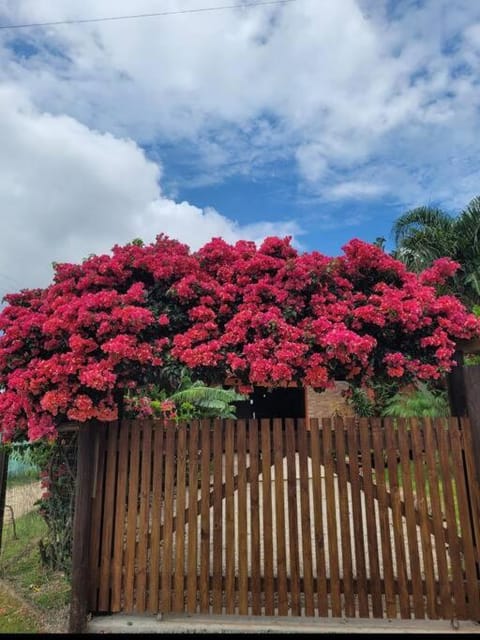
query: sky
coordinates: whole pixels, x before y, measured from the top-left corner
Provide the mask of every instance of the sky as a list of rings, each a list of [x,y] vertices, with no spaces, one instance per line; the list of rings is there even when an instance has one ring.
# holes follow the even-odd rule
[[[474,0],[303,0],[250,6],[255,0],[1,0],[0,26],[87,19],[162,12],[168,16],[0,30],[0,294],[49,284],[52,277],[52,262],[75,262],[138,238],[150,243],[161,232],[197,248],[212,238],[261,240],[268,235],[290,236],[299,250],[337,255],[352,237],[371,242],[382,236],[392,249],[391,223],[402,213],[415,206],[433,205],[455,214],[480,192],[480,2]],[[244,6],[212,11],[190,11],[235,4]]]

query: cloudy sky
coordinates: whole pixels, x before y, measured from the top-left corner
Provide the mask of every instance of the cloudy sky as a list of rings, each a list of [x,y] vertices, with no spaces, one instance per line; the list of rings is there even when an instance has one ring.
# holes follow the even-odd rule
[[[353,236],[369,241],[384,235],[391,246],[391,225],[396,216],[414,205],[435,204],[455,213],[480,191],[480,74],[480,2],[473,0],[295,0],[278,4],[260,4],[260,0],[1,0],[0,27],[159,12],[171,15],[16,29],[0,28],[0,294],[50,282],[52,261],[76,261],[138,237],[150,242],[161,231],[196,248],[214,236],[260,240],[267,235],[292,235],[298,247],[334,255]],[[206,12],[197,9],[236,5],[244,6]]]

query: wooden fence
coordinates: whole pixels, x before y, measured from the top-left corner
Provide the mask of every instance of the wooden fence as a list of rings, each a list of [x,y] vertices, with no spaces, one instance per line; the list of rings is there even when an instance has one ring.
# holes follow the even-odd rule
[[[154,421],[123,421],[120,430],[116,423],[95,426],[91,509],[89,606],[92,612],[189,612],[266,615],[480,619],[480,498],[473,460],[470,427],[466,418],[443,420],[310,420],[218,421],[175,425]]]

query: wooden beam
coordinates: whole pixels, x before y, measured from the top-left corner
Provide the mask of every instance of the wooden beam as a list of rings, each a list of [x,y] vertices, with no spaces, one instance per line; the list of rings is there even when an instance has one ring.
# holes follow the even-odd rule
[[[480,365],[471,365],[462,367],[463,371],[466,396],[467,411],[471,427],[473,450],[473,457],[476,468],[478,481],[480,482]]]
[[[81,425],[78,438],[77,469],[75,488],[75,507],[73,527],[72,558],[72,575],[71,580],[72,588],[69,623],[69,633],[82,633],[86,632],[89,594],[89,554],[92,502],[92,495],[95,459],[94,453],[94,426],[91,422]]]
[[[461,340],[456,343],[456,350],[461,351],[465,353],[469,353],[473,354],[476,353],[480,353],[480,337],[469,340]]]
[[[8,469],[8,453],[5,448],[0,443],[0,549],[1,549],[3,530],[4,514],[5,508],[6,492]]]

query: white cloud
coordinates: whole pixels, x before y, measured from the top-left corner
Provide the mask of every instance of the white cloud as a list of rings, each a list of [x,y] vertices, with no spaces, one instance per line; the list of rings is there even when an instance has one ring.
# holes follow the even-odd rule
[[[98,23],[0,34],[0,79],[23,87],[35,106],[57,115],[68,114],[93,129],[154,146],[157,141],[190,146],[197,171],[192,184],[208,184],[234,174],[254,174],[277,160],[295,160],[303,190],[326,200],[387,198],[404,206],[434,199],[453,208],[478,193],[480,157],[476,133],[480,125],[479,100],[480,4],[469,0],[427,0],[423,2],[381,3],[371,0],[300,0],[286,5],[180,15],[139,20]],[[43,21],[204,7],[204,0],[165,0],[160,8],[154,0],[137,0],[133,8],[130,0],[63,0],[61,4],[42,0],[10,0],[4,9],[4,22]],[[35,55],[23,56],[26,45],[37,48]]]
[[[51,280],[51,261],[78,261],[92,253],[108,251],[116,243],[125,243],[137,237],[150,241],[161,232],[186,242],[195,249],[215,236],[222,236],[228,241],[246,238],[258,241],[267,235],[292,235],[300,232],[294,221],[274,223],[260,221],[254,225],[242,225],[223,216],[213,209],[201,209],[186,202],[178,203],[162,195],[158,182],[161,172],[159,165],[148,160],[142,150],[132,141],[90,129],[69,116],[42,113],[33,106],[26,95],[17,88],[5,85],[0,88],[0,204],[3,222],[0,240],[0,289],[3,293],[23,287],[43,286]]]
[[[326,189],[325,196],[330,199],[334,200],[349,199],[366,199],[376,197],[384,193],[385,191],[385,186],[370,182],[358,181],[347,181],[336,184],[333,186]]]

